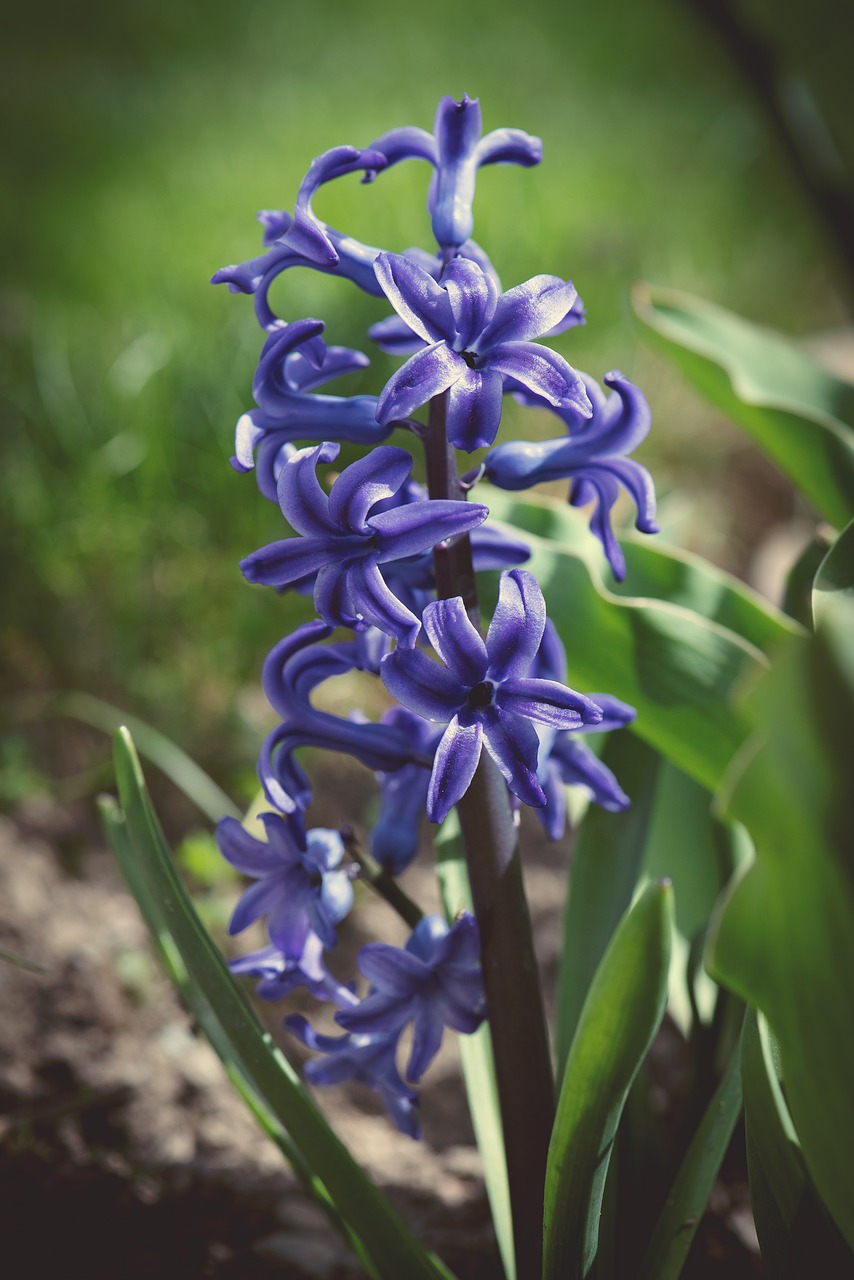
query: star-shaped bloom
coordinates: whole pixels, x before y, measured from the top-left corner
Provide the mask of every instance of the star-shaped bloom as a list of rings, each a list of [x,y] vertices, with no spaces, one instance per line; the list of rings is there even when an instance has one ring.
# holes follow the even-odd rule
[[[412,1048],[406,1075],[417,1084],[440,1048],[445,1026],[466,1034],[474,1033],[486,1013],[480,962],[478,927],[473,917],[463,912],[450,928],[440,916],[425,916],[417,925],[404,949],[380,943],[368,944],[359,953],[359,970],[372,983],[373,991],[357,1006],[337,1012],[336,1020],[348,1030],[364,1034],[399,1033],[410,1021],[413,1026]]]
[[[393,374],[378,400],[377,419],[383,425],[407,416],[436,396],[449,391],[447,430],[450,443],[469,452],[493,442],[500,422],[505,376],[513,379],[555,406],[570,406],[583,417],[592,411],[583,381],[561,355],[532,341],[552,329],[566,317],[577,297],[573,285],[554,276],[540,275],[499,295],[493,276],[472,260],[459,257],[450,260],[438,281],[406,256],[382,253],[375,259],[376,276],[396,312],[426,345]]]
[[[346,872],[338,869],[343,856],[343,844],[338,831],[318,828],[305,833],[299,821],[284,819],[275,813],[261,814],[267,838],[265,842],[252,837],[237,820],[228,817],[221,820],[216,829],[217,844],[226,860],[243,874],[256,879],[237,902],[229,926],[229,934],[240,933],[261,916],[268,915],[267,927],[271,941],[285,956],[299,960],[303,958],[310,931],[315,933],[326,948],[333,946],[335,941],[334,925],[346,915],[352,904],[352,884]]]
[[[386,168],[404,159],[424,159],[433,166],[434,171],[428,195],[428,206],[436,239],[442,250],[457,249],[472,235],[473,222],[472,205],[474,196],[477,170],[482,166],[495,163],[510,163],[528,167],[538,164],[542,158],[541,140],[517,129],[501,128],[482,137],[482,117],[479,101],[464,94],[460,103],[448,96],[442,97],[436,112],[433,135],[416,127],[395,128],[371,143],[370,150],[383,154]],[[370,180],[376,175],[368,170],[364,180]]]
[[[314,998],[344,1007],[358,1004],[358,1000],[351,989],[336,981],[323,964],[323,943],[318,935],[309,931],[301,957],[288,956],[272,944],[249,954],[229,960],[229,969],[235,975],[259,978],[256,988],[259,997],[272,1001],[282,999],[299,987],[306,988]]]
[[[499,600],[485,640],[470,621],[460,597],[433,602],[424,609],[423,624],[429,640],[445,666],[433,662],[422,650],[399,648],[382,660],[381,676],[388,690],[402,704],[428,720],[448,723],[436,750],[428,795],[427,818],[439,823],[468,790],[484,747],[499,767],[513,793],[528,805],[542,806],[547,800],[537,776],[538,738],[533,722],[570,730],[602,721],[602,711],[592,700],[555,681],[527,676],[542,639],[546,621],[545,602],[535,578],[527,571],[516,569],[502,573]]]
[[[320,336],[325,325],[320,321],[308,319],[276,326],[267,336],[253,382],[253,394],[258,407],[242,415],[236,426],[234,468],[243,473],[255,467],[258,486],[264,496],[277,502],[277,481],[283,465],[295,450],[287,448],[294,441],[338,440],[373,446],[386,438],[393,426],[381,427],[376,420],[376,396],[365,395],[345,397],[310,393],[334,378],[365,368],[370,362],[362,353],[343,347],[327,347]]]
[[[565,478],[571,479],[570,503],[578,507],[594,502],[590,528],[602,544],[616,579],[625,577],[625,559],[612,530],[610,515],[621,486],[627,490],[637,506],[636,529],[646,533],[659,532],[655,518],[655,493],[652,478],[644,466],[626,456],[640,444],[649,431],[651,419],[649,407],[641,391],[616,370],[604,376],[604,384],[613,390],[607,396],[592,378],[583,377],[593,409],[592,417],[579,414],[567,403],[555,408],[567,427],[567,436],[539,442],[507,442],[490,451],[484,461],[486,477],[496,486],[508,490],[521,490],[539,483]],[[542,397],[530,395],[524,386],[513,390],[524,404],[545,408],[551,407]]]
[[[367,1085],[379,1094],[398,1129],[414,1139],[421,1137],[417,1095],[402,1079],[396,1066],[396,1055],[399,1033],[370,1035],[366,1034],[349,1034],[337,1037],[318,1034],[301,1015],[292,1015],[285,1020],[285,1026],[308,1047],[325,1056],[307,1062],[304,1070],[305,1078],[313,1085],[323,1087],[351,1081]]]
[[[489,513],[486,507],[454,500],[420,501],[370,516],[371,509],[379,500],[393,496],[409,476],[413,460],[405,450],[383,445],[345,469],[335,481],[328,496],[321,487],[315,472],[318,462],[331,463],[339,453],[339,445],[329,442],[296,452],[283,466],[278,480],[278,500],[284,516],[299,536],[271,544],[245,558],[240,566],[247,580],[283,588],[314,574],[314,604],[325,622],[361,630],[372,624],[407,646],[415,642],[421,622],[386,585],[380,565],[423,552],[435,545],[480,525]]]

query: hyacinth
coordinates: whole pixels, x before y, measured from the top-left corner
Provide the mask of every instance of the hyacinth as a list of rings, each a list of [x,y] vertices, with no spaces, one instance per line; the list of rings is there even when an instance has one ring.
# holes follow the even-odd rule
[[[431,822],[441,822],[469,788],[484,746],[502,772],[512,792],[528,805],[545,805],[546,798],[537,776],[539,742],[533,721],[563,730],[601,722],[603,712],[592,700],[553,680],[527,676],[542,640],[546,622],[545,603],[537,581],[529,572],[517,569],[502,573],[498,604],[484,641],[469,619],[461,598],[433,602],[424,610],[423,625],[433,647],[445,665],[441,667],[420,650],[399,648],[382,660],[381,673],[384,684],[398,701],[428,720],[448,723],[436,750],[427,800],[427,815]]]
[[[396,312],[425,345],[390,378],[379,399],[376,418],[382,425],[407,416],[436,396],[448,391],[447,432],[450,443],[468,452],[493,443],[500,421],[505,378],[511,378],[555,406],[571,406],[579,415],[589,415],[591,408],[582,379],[560,355],[531,341],[552,329],[566,317],[577,297],[573,284],[554,276],[540,275],[499,296],[494,278],[474,261],[459,257],[449,261],[438,282],[418,265],[402,255],[380,254],[375,263],[376,276]]]
[[[413,459],[404,449],[381,445],[368,456],[353,463],[339,475],[327,496],[314,473],[318,462],[330,463],[338,456],[339,446],[331,442],[297,452],[283,465],[278,484],[278,500],[283,514],[299,536],[268,545],[242,560],[241,569],[249,581],[283,588],[315,574],[314,601],[318,613],[327,623],[361,630],[372,624],[407,646],[415,643],[421,622],[388,587],[379,568],[380,564],[414,555],[479,525],[489,515],[486,507],[452,500],[410,504],[373,515],[368,514],[376,503],[395,494],[410,474]]]
[[[236,975],[257,978],[256,992],[261,998],[272,1001],[282,999],[298,988],[304,988],[316,999],[343,1007],[359,1003],[352,990],[338,982],[328,973],[323,962],[324,945],[319,936],[309,931],[301,955],[297,957],[287,955],[273,944],[229,961],[229,970]]]
[[[571,480],[570,503],[580,507],[595,502],[590,527],[601,543],[616,578],[621,581],[625,575],[625,559],[611,528],[610,513],[622,486],[629,492],[637,508],[636,528],[645,533],[659,532],[655,518],[655,493],[652,478],[644,466],[625,456],[639,445],[649,432],[651,418],[649,407],[641,391],[616,370],[604,376],[604,384],[613,390],[607,396],[593,379],[582,375],[593,408],[592,417],[580,414],[567,404],[554,409],[566,424],[567,436],[539,442],[507,442],[490,451],[484,460],[485,475],[495,486],[509,490],[521,490],[543,482],[567,478]],[[546,400],[530,393],[529,387],[513,388],[520,402],[537,407],[552,408]]]
[[[228,862],[243,874],[256,879],[256,883],[246,890],[234,908],[228,932],[236,935],[262,916],[268,916],[267,928],[271,941],[285,956],[299,960],[303,958],[310,931],[314,932],[327,949],[335,944],[335,924],[346,915],[352,904],[352,884],[346,872],[338,869],[343,856],[343,845],[339,832],[316,828],[305,833],[298,820],[287,821],[276,814],[266,813],[261,816],[267,839],[263,841],[252,837],[237,820],[228,817],[221,820],[215,832],[219,849]]]
[[[399,1033],[370,1034],[349,1034],[335,1037],[317,1033],[302,1015],[293,1015],[285,1019],[285,1026],[309,1048],[324,1055],[305,1064],[304,1075],[311,1084],[322,1087],[351,1081],[367,1085],[380,1095],[388,1112],[399,1130],[414,1139],[421,1137],[417,1095],[402,1079],[395,1063]]]
[[[365,1034],[400,1033],[411,1021],[413,1030],[412,1048],[407,1068],[407,1078],[417,1084],[439,1050],[446,1026],[463,1033],[473,1033],[484,1019],[485,1003],[480,966],[480,951],[477,924],[471,915],[462,912],[451,927],[438,915],[425,916],[416,927],[404,949],[378,943],[363,946],[359,956],[359,969],[372,984],[373,992],[358,1005],[336,1013],[336,1021],[350,1031]]]

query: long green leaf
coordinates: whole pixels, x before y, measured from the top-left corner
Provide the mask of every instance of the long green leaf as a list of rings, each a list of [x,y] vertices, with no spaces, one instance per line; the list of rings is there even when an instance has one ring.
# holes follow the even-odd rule
[[[788,1103],[811,1177],[843,1233],[854,1248],[854,1032],[854,827],[850,799],[850,768],[854,750],[854,600],[844,589],[819,625],[816,636],[797,643],[752,692],[747,707],[758,733],[735,763],[724,794],[730,813],[744,823],[755,840],[757,860],[723,900],[711,937],[708,958],[713,975],[764,1012],[779,1044]],[[854,537],[853,525],[839,542],[839,565],[850,563],[847,540]]]
[[[50,713],[73,718],[113,736],[120,726],[128,727],[140,753],[159,769],[215,824],[222,816],[230,816],[240,819],[243,815],[232,800],[186,752],[157,729],[92,695],[78,692],[61,695],[50,703]]]
[[[651,336],[695,386],[721,411],[743,427],[827,519],[838,525],[846,524],[854,509],[854,386],[830,373],[783,336],[757,326],[713,304],[677,291],[641,285],[634,290],[634,310]]]
[[[570,684],[585,691],[607,690],[638,708],[633,731],[712,791],[748,733],[743,711],[733,704],[733,691],[740,681],[759,674],[766,666],[765,653],[786,637],[802,634],[802,629],[724,574],[698,562],[678,560],[683,598],[702,599],[710,617],[665,599],[619,595],[604,584],[602,549],[587,529],[583,514],[539,495],[522,499],[485,487],[484,498],[497,518],[520,529],[533,550],[529,565],[541,584],[551,617],[567,644]],[[644,553],[644,589],[649,590],[657,566],[662,594],[672,589],[673,557],[660,549]],[[716,619],[739,620],[739,633]],[[633,591],[630,568],[624,588]]]
[[[238,1071],[251,1093],[285,1131],[303,1166],[312,1169],[336,1210],[357,1235],[374,1268],[384,1280],[396,1280],[402,1275],[428,1280],[450,1280],[451,1272],[419,1243],[328,1126],[289,1063],[264,1031],[199,919],[181,883],[153,811],[130,734],[124,728],[115,735],[115,763],[121,803],[126,818],[128,843],[137,864],[135,871],[144,886],[144,912],[149,910],[159,923],[157,933],[185,971],[203,1027],[212,1029],[211,1043],[230,1068]]]
[[[475,1034],[456,1037],[472,1122],[483,1165],[484,1178],[499,1249],[507,1280],[515,1280],[516,1268],[512,1216],[503,1134],[497,1088],[492,1042],[488,1023],[484,1023]],[[460,910],[472,911],[471,895],[456,810],[452,811],[435,837],[438,859],[437,868],[445,914],[452,921]]]
[[[563,1079],[547,1169],[545,1209],[544,1280],[573,1280],[589,1276],[596,1260],[600,1214],[605,1181],[616,1132],[629,1089],[660,1024],[665,1007],[673,922],[672,890],[666,882],[649,884],[620,923],[593,979],[571,1047]]]
[[[637,1280],[677,1280],[681,1272],[741,1111],[742,1099],[741,1072],[741,1052],[736,1051],[692,1139],[664,1205],[639,1271]]]

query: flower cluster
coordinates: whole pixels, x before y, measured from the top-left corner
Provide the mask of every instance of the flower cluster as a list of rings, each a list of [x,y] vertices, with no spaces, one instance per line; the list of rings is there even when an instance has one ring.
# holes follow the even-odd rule
[[[254,406],[237,422],[233,467],[254,474],[263,496],[278,504],[290,534],[246,555],[240,566],[249,582],[310,594],[318,617],[277,643],[264,665],[263,688],[280,721],[262,747],[258,771],[267,803],[262,840],[230,818],[219,824],[218,841],[227,861],[253,881],[234,909],[232,933],[264,919],[268,943],[231,964],[234,972],[255,977],[262,997],[276,1000],[298,987],[334,1007],[343,1036],[320,1035],[302,1016],[286,1020],[293,1033],[318,1056],[307,1062],[306,1077],[318,1086],[354,1079],[377,1090],[401,1131],[419,1134],[417,1085],[438,1050],[445,1028],[472,1033],[486,1014],[476,919],[464,913],[452,923],[422,915],[404,948],[372,943],[358,957],[366,995],[330,974],[325,959],[351,903],[357,866],[348,864],[340,832],[305,826],[313,788],[296,755],[307,746],[349,754],[375,774],[380,806],[364,852],[386,877],[403,873],[418,850],[422,817],[439,824],[466,797],[485,752],[503,776],[512,803],[535,807],[552,839],[564,833],[566,784],[584,785],[594,802],[613,810],[629,804],[617,781],[580,736],[626,725],[635,712],[610,694],[580,694],[567,685],[566,657],[535,576],[524,568],[528,547],[511,533],[488,524],[489,505],[468,499],[468,489],[481,478],[509,490],[567,477],[573,506],[592,505],[591,525],[617,578],[626,568],[610,519],[621,488],[635,501],[639,530],[656,531],[654,490],[647,470],[628,456],[649,430],[649,412],[641,392],[618,372],[604,376],[609,395],[543,341],[585,322],[575,285],[559,276],[541,275],[505,290],[485,252],[471,239],[477,171],[488,164],[536,165],[542,157],[540,140],[513,128],[484,133],[478,101],[442,99],[432,130],[395,128],[363,147],[337,146],[311,162],[291,212],[264,210],[261,255],[217,271],[213,281],[253,297],[264,340],[253,385]],[[324,184],[355,172],[373,183],[387,167],[409,159],[427,160],[432,174],[426,202],[436,246],[391,253],[363,243],[321,222],[312,204]],[[270,303],[271,284],[295,265],[341,278],[394,310],[368,331],[373,342],[404,361],[376,395],[329,395],[327,382],[368,368],[362,352],[326,343],[322,321],[278,316]],[[355,670],[381,683],[393,703],[379,720],[333,714],[312,701],[318,685]],[[541,443],[496,442],[505,396],[560,417],[565,434]],[[483,570],[500,571],[498,603],[484,634],[480,626],[474,583]],[[425,447],[428,489],[414,481],[411,449],[387,442],[392,433]],[[451,457],[489,449],[469,480],[460,481]],[[332,478],[342,442],[364,451]],[[412,1047],[404,1070],[398,1062],[401,1035],[410,1028]]]

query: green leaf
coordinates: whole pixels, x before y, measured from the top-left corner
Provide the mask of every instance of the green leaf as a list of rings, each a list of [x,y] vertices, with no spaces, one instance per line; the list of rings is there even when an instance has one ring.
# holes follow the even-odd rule
[[[633,295],[635,313],[662,349],[704,396],[746,430],[826,518],[839,526],[849,521],[854,507],[854,387],[823,368],[784,336],[757,326],[702,299],[668,289],[638,285]]]
[[[631,797],[633,805],[622,813],[611,813],[592,805],[583,819],[572,856],[569,889],[564,916],[564,930],[558,978],[554,1037],[558,1080],[563,1077],[569,1051],[593,976],[623,915],[631,904],[643,862],[661,760],[659,755],[634,736],[615,732],[608,740],[602,758]]]
[[[601,1206],[607,1171],[619,1121],[632,1083],[661,1022],[665,1006],[673,921],[673,894],[668,883],[649,884],[621,922],[597,970],[586,999],[568,1057],[549,1154],[545,1196],[544,1280],[567,1280],[589,1276],[596,1259]]]
[[[499,1249],[507,1280],[515,1280],[516,1268],[511,1204],[492,1043],[489,1026],[486,1022],[472,1035],[459,1035],[457,1041],[472,1122],[483,1165],[484,1178]],[[471,896],[457,815],[454,809],[436,835],[437,869],[446,917],[452,921],[460,910],[473,911]]]
[[[396,1280],[403,1275],[429,1280],[451,1280],[451,1274],[438,1259],[424,1249],[330,1129],[292,1067],[262,1027],[201,922],[183,888],[149,800],[130,733],[121,728],[115,738],[116,773],[124,816],[107,819],[115,850],[145,916],[191,1008],[232,1077],[241,1080],[241,1091],[277,1134],[300,1174],[310,1179],[313,1189],[371,1269],[385,1280]]]
[[[111,735],[122,726],[126,726],[138,745],[139,752],[159,769],[215,824],[222,816],[231,816],[240,820],[243,815],[231,799],[188,754],[158,730],[138,719],[128,715],[99,698],[83,693],[63,694],[51,703],[51,713],[73,718]]]
[[[724,898],[711,933],[708,960],[713,975],[764,1012],[779,1044],[789,1108],[812,1179],[850,1245],[854,1245],[854,1037],[854,839],[850,802],[850,768],[854,753],[854,606],[842,566],[849,564],[848,545],[839,540],[823,575],[836,583],[834,607],[819,611],[818,634],[791,645],[785,655],[752,691],[745,708],[758,732],[734,763],[721,796],[730,814],[744,823],[756,843],[757,859]]]
[[[732,1056],[726,1071],[694,1135],[667,1197],[638,1274],[638,1280],[678,1280],[699,1223],[708,1202],[714,1182],[729,1145],[742,1106],[741,1053],[737,1050]]]
[[[742,710],[733,705],[733,690],[740,681],[760,673],[766,666],[765,654],[784,638],[803,633],[801,628],[727,575],[698,560],[677,556],[661,547],[642,551],[644,589],[649,593],[656,582],[663,597],[678,584],[681,598],[701,604],[710,616],[702,616],[690,606],[651,596],[619,595],[604,584],[602,548],[589,532],[583,514],[537,494],[522,499],[488,487],[483,494],[495,517],[520,529],[533,550],[528,566],[537,577],[547,600],[549,615],[567,644],[570,685],[584,691],[606,690],[638,708],[633,731],[710,790],[715,790],[734,753],[746,738],[747,724]],[[634,591],[631,562],[623,590]],[[628,542],[626,548],[630,562],[636,545]]]
[[[854,616],[854,520],[852,520],[826,553],[819,566],[814,582],[812,600],[813,621],[817,627],[831,615],[838,617],[842,626]]]

